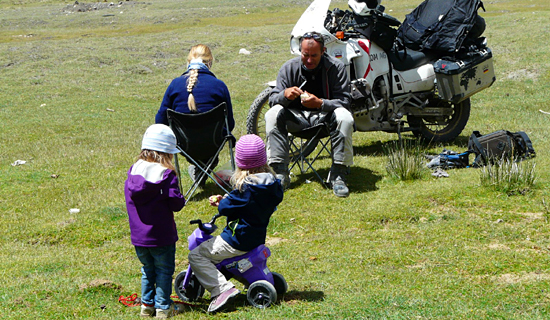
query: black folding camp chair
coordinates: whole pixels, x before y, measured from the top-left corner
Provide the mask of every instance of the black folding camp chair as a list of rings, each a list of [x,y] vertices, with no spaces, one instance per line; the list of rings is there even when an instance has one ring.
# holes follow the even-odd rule
[[[233,150],[235,139],[228,130],[228,113],[226,104],[225,102],[208,111],[203,113],[192,113],[188,114],[180,113],[170,109],[167,110],[167,116],[169,124],[175,135],[177,140],[177,147],[180,152],[190,163],[194,165],[199,172],[192,185],[185,194],[185,198],[189,200],[197,189],[201,180],[206,179],[205,176],[209,178],[217,184],[225,193],[229,193],[231,186],[214,171],[219,156],[221,152],[227,144],[229,147],[229,153],[232,170],[233,172],[235,169]],[[181,175],[176,154],[175,159],[175,165],[177,173],[180,178],[180,190],[182,190],[181,185]]]
[[[289,140],[290,162],[289,171],[292,171],[293,168],[297,166],[302,174],[310,170],[314,173],[324,187],[329,188],[328,184],[319,174],[313,166],[314,162],[319,158],[324,151],[332,158],[332,153],[330,137],[330,130],[327,123],[324,122],[297,132],[293,132],[289,134]]]

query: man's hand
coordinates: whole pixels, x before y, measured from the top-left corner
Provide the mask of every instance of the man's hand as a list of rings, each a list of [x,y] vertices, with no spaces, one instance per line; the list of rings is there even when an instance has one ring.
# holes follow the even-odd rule
[[[301,102],[304,107],[311,109],[321,109],[322,104],[323,100],[310,93],[309,94],[307,91],[302,94],[301,95]]]
[[[301,89],[295,86],[293,87],[291,87],[284,90],[284,94],[285,98],[292,101],[299,97],[303,92]]]

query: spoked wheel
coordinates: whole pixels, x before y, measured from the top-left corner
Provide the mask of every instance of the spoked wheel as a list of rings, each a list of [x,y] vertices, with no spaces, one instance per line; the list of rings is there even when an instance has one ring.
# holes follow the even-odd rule
[[[269,109],[270,107],[268,102],[270,94],[273,88],[269,87],[261,92],[256,98],[251,106],[250,106],[247,117],[247,134],[255,134],[261,137],[265,142],[266,138],[266,131],[265,114]]]
[[[470,112],[470,99],[467,99],[459,103],[454,104],[440,100],[432,100],[429,107],[450,107],[452,111],[449,115],[439,116],[426,116],[420,117],[412,116],[408,116],[409,126],[417,129],[413,130],[415,137],[419,137],[428,142],[448,142],[454,140],[462,131],[465,127],[469,118]]]
[[[203,286],[199,282],[194,274],[191,277],[188,287],[186,288],[183,287],[183,284],[187,271],[181,271],[176,277],[174,284],[174,290],[178,296],[182,301],[188,302],[192,302],[196,301],[204,295],[205,290]]]
[[[265,115],[270,107],[268,101],[273,88],[268,87],[258,95],[249,109],[247,117],[247,134],[255,134],[261,137],[266,142],[266,130]],[[292,134],[289,134],[289,139],[294,139],[294,143],[299,147],[302,146],[304,155],[307,156],[313,152],[318,144],[318,140],[307,140],[292,136]],[[290,156],[292,158],[298,155],[299,151],[291,151]]]
[[[253,306],[257,308],[262,309],[266,308],[276,302],[277,298],[277,292],[275,288],[272,284],[265,280],[260,280],[251,284],[249,288],[248,287],[247,298],[248,302]]]
[[[272,273],[274,280],[274,286],[278,296],[283,295],[287,292],[288,288],[288,285],[284,277],[280,274],[276,272],[272,272]]]

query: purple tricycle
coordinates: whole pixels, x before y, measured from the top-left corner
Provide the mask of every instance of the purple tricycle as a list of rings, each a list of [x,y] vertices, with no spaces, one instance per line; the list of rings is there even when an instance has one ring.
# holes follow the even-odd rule
[[[278,273],[270,271],[267,266],[267,259],[271,254],[269,248],[264,245],[261,245],[241,256],[225,260],[216,265],[217,268],[228,280],[233,278],[242,283],[247,291],[247,300],[253,306],[261,309],[266,308],[277,301],[277,297],[285,294],[288,288],[286,281],[282,275]],[[175,291],[180,299],[187,302],[192,302],[197,300],[203,296],[205,289],[199,282],[189,266],[186,271],[180,272],[176,277],[174,285]],[[222,215],[216,214],[209,223],[203,223],[200,219],[190,221],[190,224],[197,224],[198,226],[188,238],[189,246],[189,251],[197,247],[203,242],[213,238],[212,234],[217,228],[215,221]]]

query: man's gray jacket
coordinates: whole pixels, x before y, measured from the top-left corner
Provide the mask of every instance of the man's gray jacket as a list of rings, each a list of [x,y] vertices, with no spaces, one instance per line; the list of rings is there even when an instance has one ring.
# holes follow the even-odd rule
[[[324,54],[319,64],[322,64],[322,83],[324,96],[319,98],[324,99],[324,103],[321,111],[326,112],[330,112],[337,108],[345,108],[350,110],[350,82],[346,72],[345,65],[339,60]],[[286,108],[292,102],[284,97],[284,90],[294,86],[298,87],[304,82],[305,78],[302,74],[302,66],[301,57],[299,56],[288,61],[283,65],[279,71],[276,85],[271,94],[269,99],[270,107],[279,104]]]

